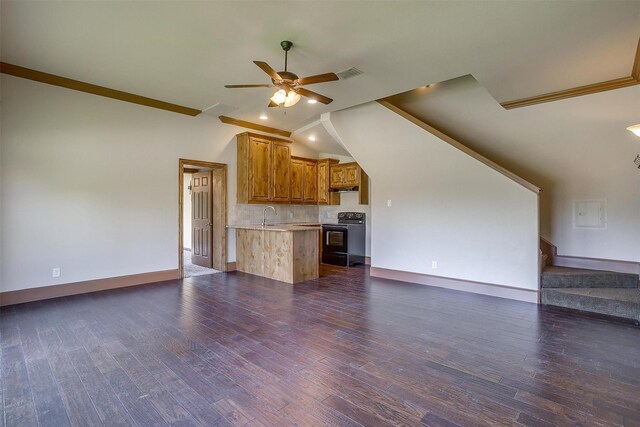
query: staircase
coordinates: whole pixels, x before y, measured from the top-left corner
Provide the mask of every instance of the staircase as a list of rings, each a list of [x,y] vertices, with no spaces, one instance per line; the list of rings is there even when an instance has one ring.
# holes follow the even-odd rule
[[[639,275],[596,270],[553,266],[545,266],[542,271],[541,278],[541,304],[546,304],[629,319],[640,325],[640,298]]]

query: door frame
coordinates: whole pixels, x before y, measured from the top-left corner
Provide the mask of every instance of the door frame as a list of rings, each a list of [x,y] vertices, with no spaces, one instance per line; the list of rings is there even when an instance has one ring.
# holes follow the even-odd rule
[[[210,168],[212,171],[212,176],[219,174],[222,180],[221,193],[213,191],[212,203],[217,203],[221,206],[223,221],[213,221],[212,234],[220,236],[217,240],[211,238],[212,246],[219,244],[221,246],[220,251],[221,264],[224,267],[222,271],[227,271],[228,260],[227,253],[227,232],[226,228],[227,222],[227,164],[179,158],[178,185],[178,278],[182,279],[184,275],[183,242],[184,231],[183,216],[184,194],[184,177],[185,169],[189,169],[189,166]],[[215,253],[212,249],[211,254]]]

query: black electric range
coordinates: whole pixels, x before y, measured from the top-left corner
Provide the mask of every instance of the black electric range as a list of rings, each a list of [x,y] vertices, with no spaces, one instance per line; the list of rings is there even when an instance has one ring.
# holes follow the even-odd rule
[[[322,262],[328,264],[344,266],[351,266],[357,264],[365,264],[365,258],[366,234],[365,213],[359,212],[340,212],[338,215],[338,222],[330,224],[326,223],[322,224]]]

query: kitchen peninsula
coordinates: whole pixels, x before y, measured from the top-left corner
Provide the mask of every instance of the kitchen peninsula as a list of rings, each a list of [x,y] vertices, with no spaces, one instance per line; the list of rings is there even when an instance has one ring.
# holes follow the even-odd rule
[[[236,269],[243,272],[294,284],[319,277],[319,263],[318,240],[321,227],[309,225],[281,224],[277,225],[233,225],[228,227],[236,230]]]

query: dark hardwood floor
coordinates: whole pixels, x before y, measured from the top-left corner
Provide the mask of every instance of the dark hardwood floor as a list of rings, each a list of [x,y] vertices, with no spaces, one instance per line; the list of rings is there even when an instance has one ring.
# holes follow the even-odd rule
[[[253,426],[322,425],[348,426],[401,425],[465,426],[472,425],[628,425],[640,426],[640,327],[524,303],[368,277],[366,268],[324,269],[321,279],[294,286],[240,273],[211,275],[2,308],[0,312],[2,426],[180,425],[249,425]]]

